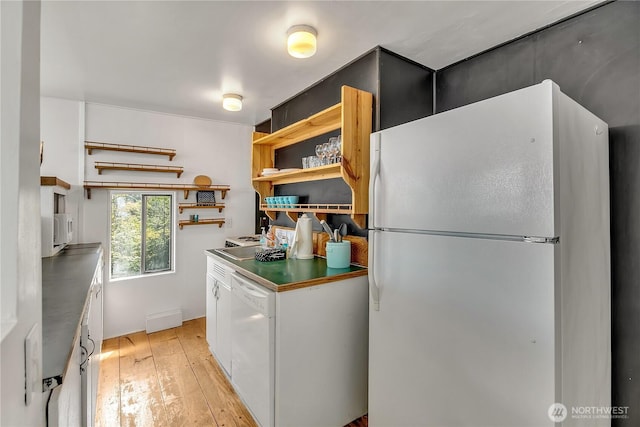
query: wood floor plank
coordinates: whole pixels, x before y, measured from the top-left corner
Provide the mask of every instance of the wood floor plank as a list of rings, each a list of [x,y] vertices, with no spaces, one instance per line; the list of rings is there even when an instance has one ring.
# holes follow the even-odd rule
[[[201,326],[201,322],[193,321],[186,321],[182,326],[175,328],[178,337],[186,354],[205,354],[203,355],[211,354],[206,340],[206,335],[204,327]]]
[[[119,338],[114,338],[103,341],[100,357],[100,367],[97,394],[97,403],[95,421],[97,427],[108,427],[120,425],[120,383],[119,360]]]
[[[146,333],[142,332],[120,337],[120,392],[121,398],[120,425],[129,427],[156,426],[169,426],[163,399],[148,338]]]
[[[157,371],[158,379],[163,397],[165,401],[190,395],[200,390],[200,386],[196,378],[189,362],[185,354],[181,353],[158,357],[154,357]]]
[[[175,354],[185,353],[176,333],[176,328],[171,329],[165,330],[149,334],[148,337],[152,353],[154,358]]]
[[[191,364],[194,372],[215,419],[220,427],[224,426],[227,427],[235,426],[240,427],[252,427],[257,425],[248,411],[236,393],[212,355],[209,353],[209,355],[190,358]]]
[[[216,422],[200,389],[190,394],[175,398],[165,401],[166,409],[169,422],[171,426],[217,426]]]

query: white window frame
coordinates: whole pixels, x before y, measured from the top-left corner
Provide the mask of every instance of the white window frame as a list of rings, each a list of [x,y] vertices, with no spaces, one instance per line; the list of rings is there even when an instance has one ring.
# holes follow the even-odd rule
[[[176,270],[176,244],[177,238],[176,233],[177,229],[176,225],[177,211],[177,193],[169,191],[121,190],[114,189],[109,191],[108,204],[108,242],[109,254],[108,267],[109,281],[114,282],[130,280],[169,274],[175,274]],[[123,277],[112,277],[111,266],[111,257],[112,253],[111,244],[112,233],[111,224],[111,211],[113,194],[124,194],[122,193],[137,194],[143,195],[143,205],[142,209],[144,210],[144,196],[163,195],[171,196],[171,244],[170,249],[171,253],[170,258],[170,268],[165,270],[159,270],[144,272],[143,270],[140,274]],[[144,263],[145,249],[144,239],[142,237],[141,262]],[[145,216],[144,214],[141,219],[142,223],[142,230],[144,230]]]

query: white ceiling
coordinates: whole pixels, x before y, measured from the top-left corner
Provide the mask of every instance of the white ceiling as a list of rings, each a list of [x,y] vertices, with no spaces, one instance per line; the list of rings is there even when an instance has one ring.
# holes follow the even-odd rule
[[[44,1],[42,5],[41,88],[43,95],[241,123],[252,125],[270,117],[270,108],[301,91],[374,47],[379,45],[433,69],[438,69],[593,6],[602,0],[570,1],[250,1],[86,1]],[[318,30],[318,50],[315,56],[307,60],[291,58],[286,51],[286,30],[296,24],[310,24]],[[226,92],[240,93],[245,97],[243,111],[236,113],[227,112],[221,108],[221,95]]]

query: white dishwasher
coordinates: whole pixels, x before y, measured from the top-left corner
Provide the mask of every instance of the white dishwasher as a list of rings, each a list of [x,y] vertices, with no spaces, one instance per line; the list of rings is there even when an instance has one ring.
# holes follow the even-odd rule
[[[275,335],[275,293],[236,273],[231,273],[231,291],[233,296],[231,307],[231,335],[232,339],[231,352],[231,379],[237,392],[257,421],[263,427],[273,427],[274,423]]]

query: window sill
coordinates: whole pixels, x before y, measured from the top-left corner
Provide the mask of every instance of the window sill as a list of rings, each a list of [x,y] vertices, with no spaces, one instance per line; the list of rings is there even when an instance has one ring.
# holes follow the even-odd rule
[[[168,270],[154,273],[150,273],[133,276],[124,277],[116,278],[109,278],[109,283],[114,283],[140,279],[160,276],[164,275],[168,275],[175,274],[175,270]]]

